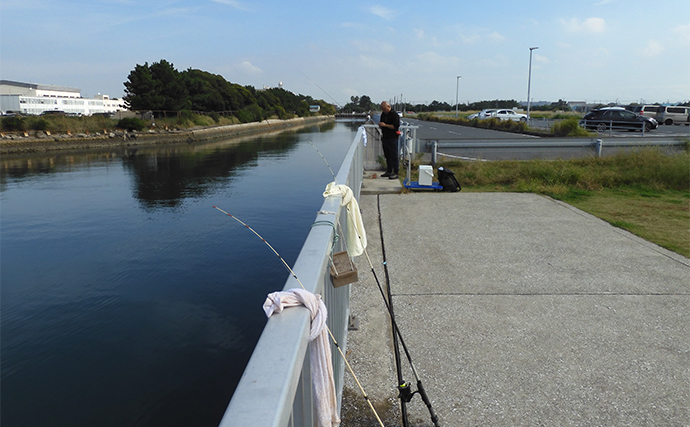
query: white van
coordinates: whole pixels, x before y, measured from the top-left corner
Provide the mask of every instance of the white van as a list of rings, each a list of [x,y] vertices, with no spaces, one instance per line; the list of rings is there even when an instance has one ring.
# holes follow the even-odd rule
[[[635,113],[646,117],[653,118],[658,120],[658,114],[663,107],[657,104],[653,105],[646,104],[644,105],[638,105],[634,107],[631,111]]]
[[[675,124],[679,125],[680,124],[690,125],[690,107],[682,106],[665,106],[660,108],[657,114],[657,121],[661,124],[670,125]]]

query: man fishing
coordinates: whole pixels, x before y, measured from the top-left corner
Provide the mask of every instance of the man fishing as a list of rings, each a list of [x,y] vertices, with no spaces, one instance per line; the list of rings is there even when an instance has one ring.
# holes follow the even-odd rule
[[[378,124],[382,131],[382,143],[384,154],[386,161],[387,169],[385,173],[380,176],[391,179],[398,179],[399,166],[398,145],[398,132],[400,125],[400,118],[397,112],[393,110],[388,102],[384,101],[381,104],[382,111],[380,121]]]

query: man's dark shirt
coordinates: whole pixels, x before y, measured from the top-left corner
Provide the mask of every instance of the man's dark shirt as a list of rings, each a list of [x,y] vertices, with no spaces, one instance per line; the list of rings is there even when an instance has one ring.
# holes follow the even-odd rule
[[[394,125],[394,129],[383,127],[382,130],[382,139],[385,140],[395,139],[398,137],[397,132],[399,130],[400,122],[400,118],[397,112],[392,109],[387,113],[382,112],[381,116],[380,121],[390,125]]]

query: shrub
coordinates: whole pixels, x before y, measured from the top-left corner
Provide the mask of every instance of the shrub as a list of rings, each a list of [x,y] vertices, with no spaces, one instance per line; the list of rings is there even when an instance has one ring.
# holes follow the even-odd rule
[[[277,115],[279,119],[284,120],[290,119],[292,115],[286,112],[284,108],[281,106],[277,106],[275,110],[276,114]]]
[[[140,119],[136,118],[124,118],[119,120],[116,127],[120,129],[124,129],[130,131],[135,131],[133,130],[139,131],[143,130],[146,126],[146,122]]]
[[[264,118],[264,112],[257,104],[253,104],[240,110],[236,113],[236,117],[240,120],[241,123],[256,122],[261,122]]]
[[[8,131],[22,131],[27,130],[27,126],[23,117],[13,116],[11,117],[7,117],[2,120],[2,129]]]
[[[31,121],[29,125],[31,129],[44,131],[48,129],[49,125],[48,121],[43,118],[40,118],[32,120]]]
[[[196,114],[192,116],[192,120],[195,126],[211,126],[215,124],[215,123],[214,119],[209,116]]]
[[[177,119],[177,123],[180,125],[186,124],[186,122],[192,122],[192,112],[189,110],[180,110],[182,111],[178,112]]]
[[[553,135],[558,136],[589,136],[589,132],[587,130],[580,127],[578,119],[576,117],[572,117],[561,121],[554,124],[551,131]]]

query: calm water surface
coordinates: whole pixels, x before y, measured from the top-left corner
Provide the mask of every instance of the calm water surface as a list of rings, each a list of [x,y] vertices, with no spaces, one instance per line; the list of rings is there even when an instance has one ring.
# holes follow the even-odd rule
[[[336,172],[354,137],[358,123],[334,123],[301,131],[243,141],[224,141],[204,145],[56,154],[21,158],[6,156],[0,161],[1,304],[2,426],[217,426],[266,321],[261,306],[267,293],[282,289],[288,273],[266,246],[246,229],[210,206],[216,205],[242,219],[262,234],[291,265],[295,260],[322,203],[324,187],[333,177],[309,140],[316,145]]]

